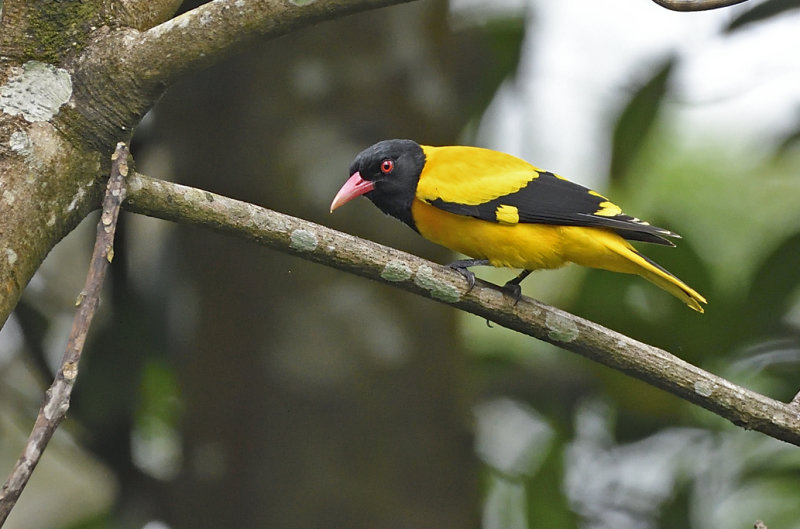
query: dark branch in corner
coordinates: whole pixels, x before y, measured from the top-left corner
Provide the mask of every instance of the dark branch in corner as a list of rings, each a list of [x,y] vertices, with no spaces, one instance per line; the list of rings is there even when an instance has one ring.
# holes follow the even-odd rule
[[[113,240],[121,204],[126,194],[125,184],[128,173],[128,150],[124,143],[119,143],[112,157],[112,171],[107,188],[100,219],[98,223],[96,240],[84,288],[76,301],[77,309],[72,328],[60,366],[53,383],[47,391],[31,433],[19,459],[0,492],[0,527],[4,523],[22,492],[56,429],[63,420],[69,407],[70,397],[78,372],[78,365],[89,328],[99,302],[100,292],[108,266],[113,257]]]
[[[713,375],[666,352],[525,296],[516,305],[496,287],[479,280],[468,294],[464,278],[453,270],[400,251],[303,220],[208,192],[135,174],[130,179],[126,209],[158,218],[203,226],[251,240],[268,247],[387,284],[451,305],[517,331],[556,345],[628,374],[705,408],[746,429],[753,429],[782,440],[800,446],[800,411],[796,403],[788,404],[774,400]]]
[[[183,0],[121,0],[117,2],[109,2],[104,6],[107,11],[105,15],[122,23],[122,25],[133,27],[142,31],[154,26],[167,20],[177,11]]]
[[[316,0],[312,2],[261,0],[217,0],[209,2],[143,31],[129,27],[125,23],[141,28],[164,18],[174,6],[172,0],[156,0],[148,12],[141,11],[146,0],[127,0],[123,2],[109,2],[109,11],[124,25],[111,30],[102,28],[76,61],[72,84],[74,89],[71,102],[79,112],[61,112],[56,116],[57,128],[75,131],[83,142],[100,152],[120,139],[130,139],[130,133],[167,87],[183,75],[214,64],[259,41],[278,37],[323,21],[331,20],[362,11],[412,1],[408,0]],[[113,81],[115,89],[110,90],[108,84]]]
[[[744,2],[748,0],[652,0],[657,4],[667,9],[675,11],[689,12],[711,10],[727,7]]]
[[[413,0],[317,0],[313,2],[278,2],[267,0],[216,0],[202,5],[150,29],[125,42],[128,51],[123,58],[126,68],[132,68],[135,76],[159,84],[170,83],[178,76],[189,71],[194,71],[216,62],[258,39],[274,38],[320,22],[371,9],[408,2]]]

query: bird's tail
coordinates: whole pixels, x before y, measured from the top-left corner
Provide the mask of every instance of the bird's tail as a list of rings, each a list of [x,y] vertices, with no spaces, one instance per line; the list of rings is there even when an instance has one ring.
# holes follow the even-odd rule
[[[651,282],[679,299],[698,312],[703,313],[704,309],[701,304],[708,303],[704,297],[677,277],[647,257],[640,253],[621,237],[610,232],[606,232],[605,236],[595,234],[594,241],[605,247],[605,252],[599,252],[596,256],[604,253],[605,257],[590,259],[571,259],[572,261],[585,266],[592,266],[618,272],[636,274]]]
[[[705,311],[701,303],[707,303],[706,299],[700,294],[674,275],[647,257],[634,250],[630,251],[642,261],[641,265],[641,270],[637,274],[663,289],[684,302],[691,308],[701,313]]]

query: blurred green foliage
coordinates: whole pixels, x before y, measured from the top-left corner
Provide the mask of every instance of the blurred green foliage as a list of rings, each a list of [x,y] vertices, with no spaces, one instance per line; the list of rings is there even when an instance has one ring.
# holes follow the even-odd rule
[[[775,143],[774,156],[754,158],[711,140],[688,148],[671,127],[665,104],[672,95],[670,82],[681,61],[672,56],[653,66],[648,78],[631,95],[612,128],[610,194],[624,210],[684,235],[675,248],[640,245],[644,252],[708,297],[707,313],[698,315],[639,278],[595,270],[546,271],[547,280],[527,285],[527,293],[649,344],[661,347],[684,359],[776,399],[792,400],[800,379],[800,177],[800,157],[789,139]],[[749,527],[760,517],[771,527],[798,527],[800,505],[795,501],[800,468],[800,452],[794,447],[740,429],[705,411],[626,376],[501,329],[490,329],[474,317],[463,317],[466,337],[473,355],[473,375],[487,400],[505,396],[533,409],[556,434],[542,449],[548,462],[529,475],[522,472],[506,479],[526,491],[527,523],[511,527]],[[794,2],[767,1],[736,19],[728,30],[773,17],[798,5]],[[571,472],[581,477],[577,484],[569,479]],[[579,453],[593,454],[581,463]]]
[[[629,167],[641,149],[655,123],[660,108],[660,104],[668,90],[667,84],[670,79],[676,59],[671,56],[665,59],[661,68],[656,68],[656,73],[634,93],[617,119],[612,136],[612,147],[609,179],[612,184],[618,184],[619,180],[629,175]]]
[[[800,4],[795,0],[766,0],[760,3],[757,3],[750,9],[744,12],[732,20],[725,29],[726,32],[732,32],[748,26],[753,23],[773,19],[782,14],[789,11],[800,9]]]

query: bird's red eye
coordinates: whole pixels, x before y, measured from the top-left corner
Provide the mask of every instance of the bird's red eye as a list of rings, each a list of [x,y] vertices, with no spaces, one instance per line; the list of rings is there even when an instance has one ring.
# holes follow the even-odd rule
[[[380,169],[382,173],[387,174],[391,173],[393,171],[394,167],[395,164],[393,160],[389,159],[386,159],[381,162]]]

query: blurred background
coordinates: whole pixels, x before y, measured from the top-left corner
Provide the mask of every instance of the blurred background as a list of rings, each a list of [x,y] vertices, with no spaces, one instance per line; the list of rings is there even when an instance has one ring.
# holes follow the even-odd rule
[[[5,527],[63,529],[233,527],[338,528],[747,528],[760,518],[771,528],[800,528],[800,452],[796,447],[738,428],[697,407],[577,356],[427,300],[206,230],[123,214],[112,272],[83,361],[72,407]],[[677,248],[645,247],[645,252],[709,298],[706,315],[699,315],[639,278],[573,267],[535,274],[525,282],[525,293],[658,347],[749,388],[788,402],[800,388],[800,7],[796,0],[749,1],[733,8],[701,13],[673,13],[648,0],[427,0],[328,22],[258,46],[172,87],[138,129],[132,146],[139,171],[259,204],[445,263],[454,258],[361,200],[328,215],[329,204],[356,152],[381,139],[405,136],[426,144],[473,144],[507,151],[611,196],[625,211],[683,234]],[[95,215],[54,250],[0,335],[0,455],[4,475],[16,462],[63,349],[93,243]],[[501,284],[517,272],[479,269],[479,276]]]

